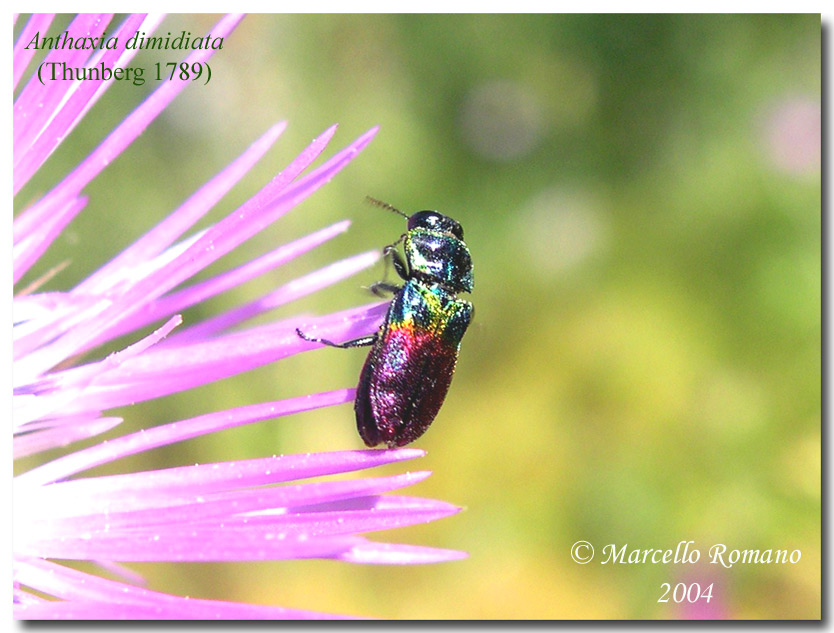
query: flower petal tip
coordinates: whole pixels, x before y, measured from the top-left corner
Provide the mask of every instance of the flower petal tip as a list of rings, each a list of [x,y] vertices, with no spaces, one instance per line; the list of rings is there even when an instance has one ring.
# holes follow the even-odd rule
[[[398,448],[394,449],[387,448],[383,449],[373,449],[376,451],[382,453],[386,453],[396,457],[400,460],[412,459],[422,457],[427,454],[425,450],[414,448]]]

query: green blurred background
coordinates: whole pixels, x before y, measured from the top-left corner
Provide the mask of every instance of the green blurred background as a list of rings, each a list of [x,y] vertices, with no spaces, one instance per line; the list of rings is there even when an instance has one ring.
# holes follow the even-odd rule
[[[434,207],[462,222],[475,264],[475,321],[463,342],[458,369],[447,402],[429,432],[415,444],[429,454],[404,468],[433,470],[433,476],[405,493],[442,499],[465,507],[465,512],[433,524],[375,534],[374,539],[467,550],[466,561],[416,567],[365,566],[325,561],[232,564],[134,565],[154,588],[194,596],[393,618],[820,618],[821,208],[820,160],[821,42],[820,16],[599,15],[254,15],[247,17],[212,60],[213,78],[207,86],[193,85],[87,189],[91,202],[23,283],[63,260],[72,262],[47,288],[68,288],[150,228],[279,119],[291,124],[274,148],[205,222],[215,221],[247,199],[328,125],[341,124],[328,156],[374,125],[382,126],[373,143],[322,191],[209,271],[208,275],[345,217],[353,221],[350,232],[278,271],[185,313],[196,320],[243,302],[337,259],[388,244],[403,230],[402,220],[362,202],[367,194],[409,211]],[[365,352],[321,349],[204,388],[116,412],[127,418],[119,433],[228,407],[354,385]],[[360,448],[349,404],[233,430],[121,461],[111,472],[296,452]],[[155,86],[114,85],[15,202],[17,210],[74,166]],[[329,312],[372,301],[364,287],[384,273],[381,265],[268,316]],[[702,555],[697,565],[602,565],[604,545],[670,550],[690,539]],[[798,564],[720,566],[704,562],[716,542],[733,549],[800,549]],[[713,583],[713,600],[691,607],[659,602],[663,583]],[[154,35],[209,31],[217,15],[168,17]],[[571,561],[570,546],[581,539],[594,544],[597,558],[585,566]],[[134,66],[181,59],[176,54],[137,55]]]

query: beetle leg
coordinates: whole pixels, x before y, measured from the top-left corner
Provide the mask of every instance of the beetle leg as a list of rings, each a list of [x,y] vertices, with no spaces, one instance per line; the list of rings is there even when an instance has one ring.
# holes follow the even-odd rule
[[[373,345],[377,338],[377,334],[358,338],[341,343],[336,343],[326,339],[314,337],[311,337],[304,333],[298,328],[295,329],[298,336],[306,341],[320,343],[331,347],[335,347],[343,349]]]
[[[383,250],[383,256],[390,259],[394,269],[401,278],[405,280],[409,280],[409,273],[408,275],[406,264],[399,252],[396,249],[396,245],[400,242],[399,241],[387,246]]]
[[[368,288],[373,294],[382,298],[386,297],[388,293],[395,294],[401,290],[402,287],[384,282],[376,282]]]

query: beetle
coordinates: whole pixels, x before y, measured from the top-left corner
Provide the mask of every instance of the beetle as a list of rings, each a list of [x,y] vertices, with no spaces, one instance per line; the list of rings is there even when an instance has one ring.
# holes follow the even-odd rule
[[[380,282],[370,286],[375,295],[390,291],[394,295],[379,330],[372,335],[341,343],[312,337],[296,328],[297,335],[306,340],[344,349],[365,346],[372,346],[360,375],[354,405],[358,433],[368,447],[384,443],[390,448],[403,446],[419,438],[433,422],[447,394],[457,361],[461,340],[473,317],[475,307],[469,302],[457,297],[457,293],[473,291],[473,267],[470,253],[463,239],[463,229],[457,221],[434,210],[419,211],[409,216],[386,203],[368,197],[369,202],[407,218],[407,229],[396,242],[385,247],[383,253],[403,282],[401,286]],[[395,248],[403,244],[404,259]]]

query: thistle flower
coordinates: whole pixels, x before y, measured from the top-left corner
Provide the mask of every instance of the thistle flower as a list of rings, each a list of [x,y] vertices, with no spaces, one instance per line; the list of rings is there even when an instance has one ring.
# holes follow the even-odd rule
[[[82,476],[88,469],[134,454],[227,428],[351,401],[354,389],[343,389],[209,413],[149,428],[73,450],[14,477],[13,527],[14,613],[18,619],[215,618],[229,619],[333,617],[325,614],[269,606],[196,599],[160,593],[143,587],[141,577],[120,563],[136,561],[237,561],[327,558],[349,562],[403,564],[455,560],[465,555],[456,551],[368,541],[361,533],[439,519],[459,511],[445,502],[383,494],[420,481],[431,473],[415,472],[386,477],[292,483],[302,479],[348,472],[422,456],[420,449],[360,450],[264,457],[104,476]],[[348,223],[341,222],[283,246],[208,280],[184,286],[192,276],[274,222],[332,178],[368,144],[377,130],[371,129],[318,167],[302,175],[334,136],[335,126],[325,131],[267,185],[226,218],[184,239],[183,235],[249,170],[280,135],[285,126],[279,122],[152,230],[71,290],[40,292],[38,282],[19,291],[14,299],[13,444],[16,459],[102,435],[123,421],[103,413],[109,409],[175,393],[266,364],[309,348],[295,333],[297,318],[247,328],[240,326],[251,318],[368,267],[378,259],[376,251],[359,254],[302,277],[250,303],[195,324],[182,324],[181,310],[264,273],[344,232]],[[186,84],[166,81],[117,127],[76,169],[14,220],[13,268],[16,284],[87,202],[81,191],[142,132]],[[31,79],[14,101],[14,193],[18,193],[110,83],[94,81],[40,83]],[[330,338],[347,338],[372,333],[382,317],[385,306],[371,305],[316,319],[316,331]],[[71,65],[126,65],[134,51],[53,50],[46,59]],[[14,50],[15,87],[32,56],[24,47],[35,32],[46,32],[52,16],[33,15],[25,26]],[[80,15],[67,30],[98,38],[113,16]],[[130,16],[110,36],[127,37],[138,29],[150,34],[160,17]],[[54,561],[92,561],[118,581],[85,572]],[[211,31],[213,36],[226,37],[241,18],[227,15]],[[118,337],[131,336],[135,342],[118,351],[107,348]],[[185,62],[206,61],[213,51],[197,50]],[[94,359],[77,365],[82,354]]]

